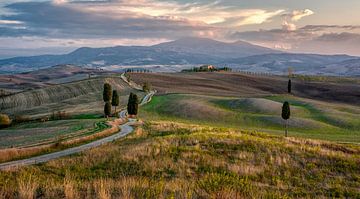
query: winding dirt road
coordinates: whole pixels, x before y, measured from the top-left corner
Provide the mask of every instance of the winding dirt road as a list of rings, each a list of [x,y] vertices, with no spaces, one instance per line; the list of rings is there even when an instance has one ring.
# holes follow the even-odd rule
[[[120,132],[110,136],[97,140],[87,144],[71,148],[56,152],[38,156],[30,158],[14,161],[4,163],[0,164],[0,170],[6,170],[23,166],[37,164],[46,162],[58,158],[81,152],[113,141],[120,138],[124,137],[133,131],[132,125],[137,121],[134,119],[130,119],[126,124],[120,125]],[[149,102],[151,98],[155,93],[155,91],[152,91],[145,95],[140,104],[143,105]],[[127,118],[127,112],[128,111],[124,110],[119,113],[119,118]]]

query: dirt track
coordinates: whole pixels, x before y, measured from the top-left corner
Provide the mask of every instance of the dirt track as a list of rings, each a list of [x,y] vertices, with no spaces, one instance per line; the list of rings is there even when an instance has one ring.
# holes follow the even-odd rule
[[[159,94],[174,93],[188,93],[220,96],[233,96],[237,97],[242,96],[256,96],[276,94],[287,94],[287,78],[275,76],[259,76],[247,75],[239,73],[134,73],[130,75],[134,81],[139,83],[148,82],[157,90]],[[354,84],[331,83],[323,82],[305,82],[297,80],[293,80],[293,94],[300,97],[321,100],[331,102],[338,102],[356,105],[360,105],[360,84]]]

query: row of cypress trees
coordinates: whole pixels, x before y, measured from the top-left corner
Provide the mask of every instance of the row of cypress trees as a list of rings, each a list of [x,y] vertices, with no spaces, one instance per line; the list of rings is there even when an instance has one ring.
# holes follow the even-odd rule
[[[104,111],[105,117],[107,117],[111,115],[111,110],[113,105],[115,108],[115,112],[116,114],[116,109],[118,105],[119,107],[119,96],[117,90],[112,90],[112,88],[110,84],[109,83],[105,83],[104,85],[103,94],[103,100],[105,103],[104,107]]]
[[[119,106],[119,96],[117,90],[112,90],[112,88],[110,84],[109,83],[105,83],[104,85],[103,94],[103,101],[105,102],[104,109],[104,113],[105,117],[107,117],[111,115],[111,110],[113,105],[115,108],[115,114],[117,106]],[[138,108],[139,100],[137,95],[133,93],[130,93],[128,102],[127,106],[127,110],[129,115],[137,115],[138,111]]]

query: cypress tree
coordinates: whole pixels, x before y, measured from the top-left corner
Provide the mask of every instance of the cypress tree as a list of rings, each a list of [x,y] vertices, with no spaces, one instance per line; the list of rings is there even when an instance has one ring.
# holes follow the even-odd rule
[[[115,113],[116,113],[116,109],[118,105],[119,107],[119,96],[117,90],[113,90],[112,99],[111,103],[113,107],[114,105],[115,109]]]
[[[111,115],[111,106],[110,102],[106,102],[104,106],[104,113],[105,117],[107,117]]]
[[[132,93],[130,93],[128,102],[127,109],[129,115],[137,115],[138,111],[138,98],[136,94]]]
[[[103,95],[103,101],[105,102],[109,102],[111,100],[112,90],[111,85],[107,83],[104,84]]]
[[[292,89],[291,79],[289,79],[288,84],[288,93],[291,93]]]
[[[288,120],[290,117],[290,106],[288,102],[286,101],[285,101],[282,107],[282,117],[285,121],[285,137],[287,137],[288,132],[287,127],[288,129]]]

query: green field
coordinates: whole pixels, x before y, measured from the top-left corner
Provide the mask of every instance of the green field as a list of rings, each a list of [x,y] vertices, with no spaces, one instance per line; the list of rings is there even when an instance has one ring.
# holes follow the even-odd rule
[[[351,142],[360,143],[360,119],[358,116],[360,113],[360,107],[347,105],[343,104],[329,103],[291,96],[285,95],[279,95],[260,98],[241,98],[213,97],[197,95],[175,94],[169,94],[171,95],[155,96],[149,104],[143,107],[140,113],[141,117],[145,120],[161,121],[178,121],[188,123],[203,124],[220,127],[229,127],[238,129],[251,130],[281,135],[284,133],[284,122],[281,118],[281,108],[282,104],[285,100],[289,101],[291,108],[291,118],[289,122],[289,135],[307,138],[328,140],[340,142]]]
[[[93,134],[107,128],[107,124],[104,124],[105,118],[99,118],[95,115],[80,115],[75,117],[72,119],[62,120],[58,120],[43,122],[32,122],[20,124],[16,125],[12,127],[0,130],[0,148],[19,147],[30,146],[53,143],[57,141],[62,141]]]

